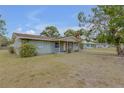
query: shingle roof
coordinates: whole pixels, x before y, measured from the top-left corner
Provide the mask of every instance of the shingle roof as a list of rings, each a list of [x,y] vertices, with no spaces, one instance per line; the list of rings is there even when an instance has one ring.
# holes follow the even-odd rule
[[[17,33],[13,33],[13,34],[12,38],[16,38],[25,39],[37,40],[50,41],[63,41],[68,42],[66,41],[71,42],[79,42],[79,39],[76,38],[72,36],[68,37],[55,38],[51,38],[46,36],[35,35],[27,34]]]
[[[73,36],[69,36],[71,37],[63,37],[58,40],[63,41],[74,42],[74,41],[79,42],[79,39],[78,39]]]

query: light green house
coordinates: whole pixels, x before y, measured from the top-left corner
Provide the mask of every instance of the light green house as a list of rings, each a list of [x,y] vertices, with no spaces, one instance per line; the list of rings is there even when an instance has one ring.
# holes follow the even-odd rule
[[[85,41],[81,43],[83,43],[83,48],[109,48],[111,46],[109,44],[105,43],[100,43],[88,42]]]
[[[83,48],[96,48],[96,43],[92,42],[85,42],[87,41],[81,43],[83,43]]]
[[[68,37],[54,38],[50,38],[45,36],[35,35],[27,34],[17,33],[13,33],[12,39],[14,40],[14,49],[17,55],[19,55],[19,52],[20,48],[23,43],[28,43],[32,44],[36,46],[37,52],[39,55],[41,54],[56,53],[65,52],[72,51],[70,52],[79,51],[79,42],[80,40],[72,36]]]

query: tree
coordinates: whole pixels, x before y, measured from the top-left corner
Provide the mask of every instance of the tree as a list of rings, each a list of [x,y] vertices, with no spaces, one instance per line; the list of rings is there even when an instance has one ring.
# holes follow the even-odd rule
[[[86,17],[83,12],[79,12],[78,17],[79,23],[79,27],[85,26],[86,21]]]
[[[75,36],[75,31],[73,29],[69,29],[65,31],[64,36],[68,37],[69,36]]]
[[[97,34],[97,38],[99,42],[104,42],[115,45],[117,49],[117,52],[119,56],[124,56],[124,48],[122,47],[121,47],[124,43],[124,6],[116,6],[113,5],[109,6],[97,6],[96,8],[92,8],[92,11],[93,13],[90,18],[88,22],[91,24],[92,24],[90,28],[92,28],[89,30],[93,33],[96,33]]]
[[[6,24],[4,20],[3,21],[1,14],[0,16],[0,46],[6,46],[8,44],[8,40],[6,36],[5,37],[6,33],[6,29],[5,26]]]
[[[85,16],[86,15],[82,12],[79,12],[78,17],[77,18],[79,22],[79,26],[81,29],[76,32],[81,34],[78,34],[78,37],[82,36],[87,37],[85,39],[86,41],[90,41],[92,39],[91,36],[92,38],[91,30],[89,29],[83,29],[85,28],[89,28],[90,26],[89,22],[89,18]]]
[[[86,38],[82,40],[90,41],[90,37],[91,33],[89,33],[89,31],[85,29],[81,28],[82,29],[77,30],[75,34],[76,37],[81,39],[81,35],[82,36]]]
[[[44,35],[48,37],[59,37],[60,35],[58,29],[54,26],[49,26],[44,29],[46,30],[42,30],[44,31],[39,34]]]
[[[84,29],[75,30],[71,29],[69,29],[65,31],[64,35],[68,37],[69,36],[73,36],[77,38],[80,38],[80,36],[84,35],[86,30]]]
[[[3,36],[0,36],[0,47],[5,46],[7,46],[9,43],[9,39],[8,41],[7,37]]]
[[[5,21],[1,18],[1,14],[0,16],[0,36],[2,36],[6,34],[6,30],[5,25],[6,25]]]

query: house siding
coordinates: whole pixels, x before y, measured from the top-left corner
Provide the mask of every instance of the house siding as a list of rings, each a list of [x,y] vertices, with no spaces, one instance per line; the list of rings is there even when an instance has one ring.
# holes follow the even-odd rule
[[[111,46],[109,44],[105,43],[96,43],[96,48],[109,48]]]
[[[36,52],[37,50],[38,55],[43,54],[54,53],[55,51],[54,46],[54,42],[42,41],[37,41],[31,40],[27,43],[33,44],[36,48]],[[14,43],[14,46],[15,52],[18,56],[19,54],[20,48],[22,43],[21,40],[22,39],[16,39]]]
[[[67,42],[57,42],[61,44],[59,44],[60,46],[56,48],[55,47],[55,42],[53,41],[43,41],[33,40],[29,40],[28,43],[33,44],[36,48],[36,52],[37,50],[38,55],[45,54],[53,53],[64,52],[65,51],[64,48],[64,44],[67,44]],[[17,55],[19,55],[20,48],[22,43],[23,43],[21,39],[15,39],[14,48]],[[71,46],[70,46],[73,50],[74,51],[80,49],[78,47],[78,43],[74,43],[70,42],[69,46],[71,43]]]
[[[79,50],[79,46],[78,43],[74,43],[73,48],[74,51]]]
[[[17,38],[16,37],[14,44],[14,50],[17,55],[19,55],[19,51],[22,43],[21,44],[21,39]]]
[[[42,41],[29,41],[29,43],[35,45],[35,46],[37,50],[37,52],[39,55],[42,54],[54,53],[54,42]]]

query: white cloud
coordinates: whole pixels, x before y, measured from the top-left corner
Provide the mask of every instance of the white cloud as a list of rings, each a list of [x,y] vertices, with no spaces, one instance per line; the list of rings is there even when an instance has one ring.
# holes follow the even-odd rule
[[[76,26],[71,26],[73,27],[69,27],[66,29],[70,29],[77,30],[81,28],[77,26]]]
[[[63,36],[65,31],[68,29],[78,30],[81,29],[80,27],[76,26],[64,27],[64,28],[60,26],[58,27],[57,25],[53,24],[38,24],[40,25],[36,25],[31,29],[34,29],[35,33],[35,34],[39,34],[46,28],[44,27],[50,26],[54,26],[58,28],[60,34]]]
[[[25,26],[29,29],[27,30],[23,30],[23,28],[21,27],[16,28],[15,32],[22,33],[31,34],[35,34],[39,35],[45,28],[45,27],[50,26],[54,26],[58,28],[59,32],[62,36],[64,36],[64,32],[68,29],[70,29],[77,30],[81,28],[77,26],[64,27],[58,26],[56,24],[50,23],[52,24],[43,24],[33,25],[35,26],[28,24]],[[85,29],[86,29],[86,28],[85,27]]]
[[[21,33],[22,32],[22,28],[21,27],[17,27],[19,28],[16,28],[14,32],[16,32]]]
[[[28,34],[36,34],[34,30],[29,30],[24,33]]]
[[[35,34],[39,34],[48,26],[53,26],[58,27],[56,25],[51,23],[52,24],[40,24],[33,26],[33,28],[31,29],[35,30]],[[59,28],[58,29],[59,31]]]
[[[25,30],[24,32],[22,27],[17,27],[19,28],[16,28],[14,32],[20,33],[31,34],[36,34],[36,32],[35,31],[31,29],[26,31]]]

